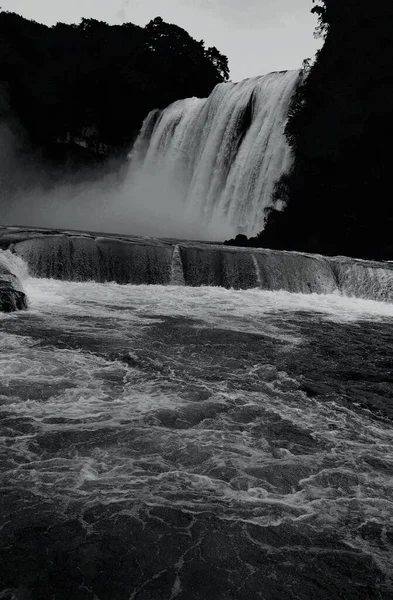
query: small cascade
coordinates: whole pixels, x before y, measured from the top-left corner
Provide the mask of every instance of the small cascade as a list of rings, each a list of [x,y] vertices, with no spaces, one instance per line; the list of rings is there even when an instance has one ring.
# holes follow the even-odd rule
[[[307,293],[328,294],[337,290],[337,282],[329,261],[323,257],[292,252],[265,250],[255,250],[255,258],[259,267],[261,286],[263,289],[274,290],[284,290],[295,293]]]
[[[209,286],[220,285],[219,280],[220,267],[219,252],[213,249],[207,248],[180,246],[180,250],[184,273],[184,277],[186,285],[197,286]]]
[[[344,295],[379,301],[393,302],[393,265],[341,257],[326,257],[295,252],[231,247],[222,245],[184,242],[176,244],[152,238],[119,238],[78,234],[70,232],[42,233],[21,231],[20,240],[14,231],[8,245],[11,250],[1,250],[0,266],[8,278],[15,280],[17,286],[21,286],[20,280],[27,274],[27,265],[32,276],[74,281],[115,282],[121,284],[148,284],[202,286],[220,286],[230,289],[249,289],[256,288],[275,291],[283,290],[294,293],[330,294],[339,291]]]
[[[248,289],[258,287],[257,277],[251,253],[247,251],[230,249],[230,250],[214,246],[196,247],[198,246],[181,246],[180,249],[184,271],[184,276],[186,284],[192,286],[210,285],[236,289]]]
[[[113,281],[120,284],[169,284],[171,280],[172,252],[172,246],[137,243],[104,237],[95,239],[90,237],[59,235],[46,235],[39,238],[32,238],[13,245],[14,252],[28,263],[30,271],[33,276],[73,281],[90,281],[105,282]]]
[[[351,297],[356,297],[388,302],[393,302],[393,265],[386,263],[381,263],[351,259],[344,257],[338,257],[329,260],[337,279],[339,288],[344,295]]]
[[[309,293],[328,294],[337,290],[337,283],[335,275],[329,261],[323,257],[287,252],[257,249],[253,250],[244,249],[224,248],[216,246],[180,246],[186,284],[194,286],[207,285],[223,286],[228,288],[241,289],[260,288],[268,290],[284,290],[297,293]]]
[[[185,282],[181,257],[179,245],[178,244],[174,246],[172,258],[171,273],[171,285],[177,285],[184,286]]]
[[[252,254],[252,259],[254,264],[257,282],[259,288],[262,288],[262,283],[260,271],[258,263],[256,259],[255,254]]]
[[[23,241],[14,245],[14,252],[24,260],[29,266],[30,273],[34,276],[64,280],[72,280],[71,251],[71,245],[69,237],[65,235],[47,235],[49,236],[37,237]]]
[[[219,285],[227,288],[240,289],[250,289],[258,287],[258,283],[251,254],[250,252],[229,252],[221,251],[220,254],[221,272],[219,277],[220,281]]]
[[[97,238],[97,246],[100,252],[101,266],[101,281],[114,281],[121,284],[156,284],[167,285],[171,283],[172,265],[172,259],[173,251],[171,246],[147,244],[140,244],[107,238]]]
[[[95,240],[89,237],[82,237],[72,236],[70,239],[70,279],[76,281],[82,281],[91,280],[100,282],[107,280],[103,277],[102,268],[102,259]]]

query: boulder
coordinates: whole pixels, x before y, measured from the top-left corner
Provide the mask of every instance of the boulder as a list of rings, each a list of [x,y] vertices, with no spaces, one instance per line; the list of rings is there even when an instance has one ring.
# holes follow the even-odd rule
[[[22,287],[21,283],[16,275],[12,274],[5,266],[0,264],[0,312],[12,312],[18,310],[22,310],[27,308],[27,299]]]

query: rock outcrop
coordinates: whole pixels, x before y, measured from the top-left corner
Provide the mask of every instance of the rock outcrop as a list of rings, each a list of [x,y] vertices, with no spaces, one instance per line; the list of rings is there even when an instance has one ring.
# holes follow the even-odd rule
[[[21,284],[18,278],[14,275],[4,266],[0,264],[0,312],[12,312],[18,310],[27,309],[27,301],[25,293],[23,292]]]

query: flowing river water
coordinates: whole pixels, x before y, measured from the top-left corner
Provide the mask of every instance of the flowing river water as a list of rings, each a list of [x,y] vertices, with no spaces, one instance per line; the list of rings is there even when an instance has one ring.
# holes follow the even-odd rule
[[[58,281],[28,278],[24,283],[29,302],[29,310],[0,317],[0,487],[0,599],[5,600],[189,600],[392,599],[393,547],[393,304],[329,295],[217,288]]]

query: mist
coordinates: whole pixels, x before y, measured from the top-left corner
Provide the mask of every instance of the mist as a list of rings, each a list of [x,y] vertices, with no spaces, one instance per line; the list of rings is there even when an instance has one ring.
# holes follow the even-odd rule
[[[127,183],[119,184],[116,180],[116,176],[106,176],[102,180],[72,184],[62,184],[48,191],[38,185],[33,190],[19,193],[2,210],[2,224],[68,229],[150,236],[220,241],[231,233],[230,228],[214,222],[204,226],[200,221],[200,215],[193,214],[191,210],[186,211],[180,198],[167,189],[160,188],[160,180],[145,181],[136,189],[128,189]]]
[[[163,172],[156,170],[152,173],[134,168],[131,174],[131,163],[125,158],[121,160],[107,160],[93,166],[66,170],[63,164],[54,164],[44,158],[29,142],[28,136],[11,109],[6,88],[0,86],[0,223],[4,225],[14,225],[60,229],[68,229],[147,236],[220,241],[232,234],[232,228],[221,219],[206,225],[201,214],[185,207],[185,194],[179,183],[171,179]]]
[[[39,173],[39,168],[30,155],[31,152],[26,133],[11,109],[8,98],[7,88],[0,83],[0,211],[0,218],[2,218],[7,205],[18,190],[22,188],[32,186]]]
[[[203,223],[202,216],[184,205],[184,196],[176,183],[169,180],[164,174],[130,173],[127,162],[108,173],[108,165],[83,172],[83,180],[75,175],[54,183],[52,173],[34,157],[29,161],[21,158],[20,142],[7,126],[3,124],[0,128],[0,158],[2,167],[1,190],[1,222],[5,225],[16,225],[62,229],[70,229],[147,236],[220,241],[234,233],[229,225],[222,222]]]

